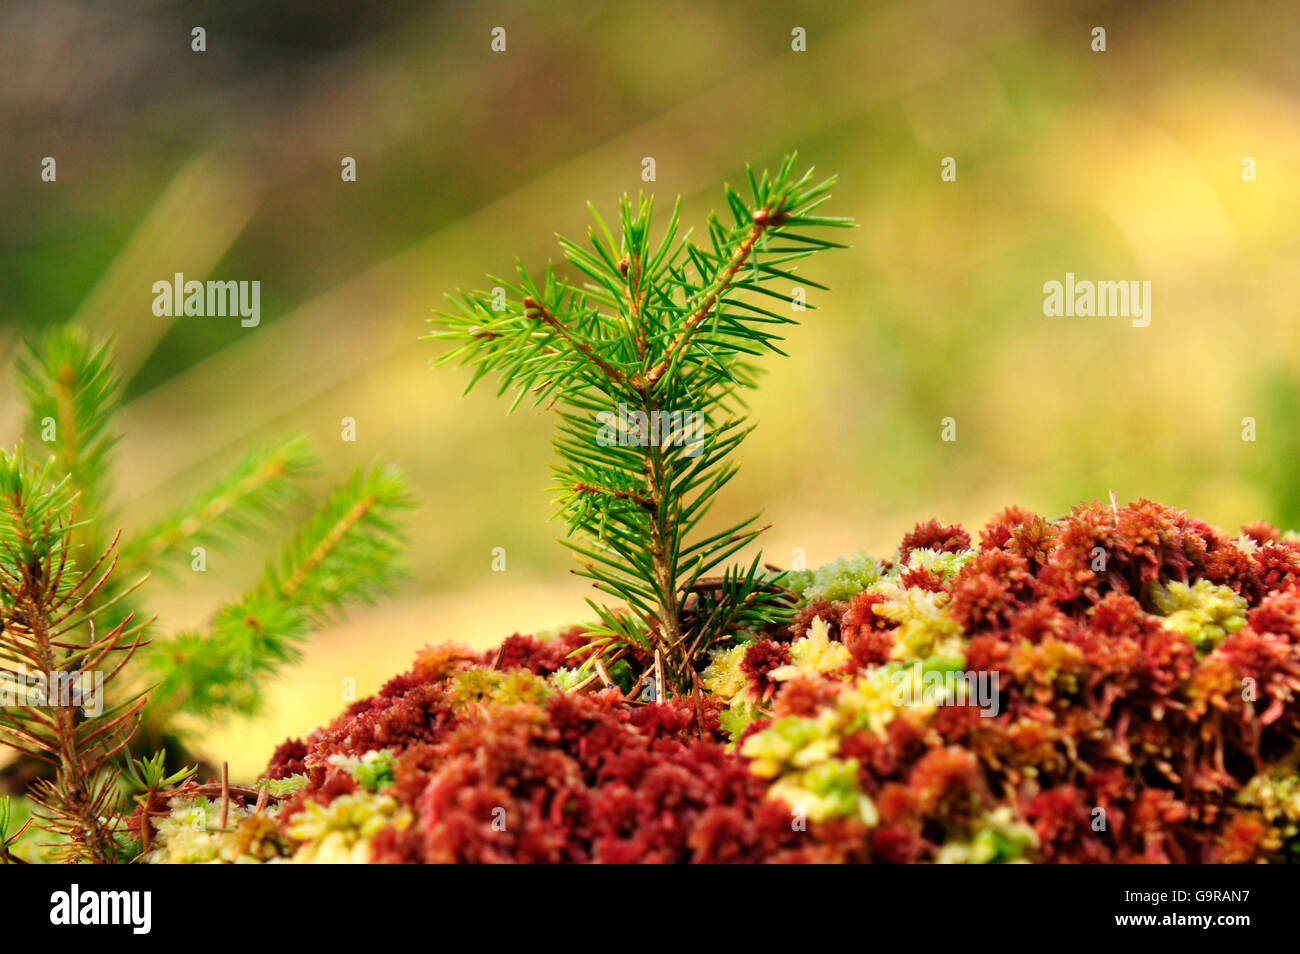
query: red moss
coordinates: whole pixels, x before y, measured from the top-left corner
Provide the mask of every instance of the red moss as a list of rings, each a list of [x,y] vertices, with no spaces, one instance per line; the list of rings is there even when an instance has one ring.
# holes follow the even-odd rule
[[[306,766],[304,760],[309,750],[308,745],[300,739],[287,739],[276,748],[263,776],[270,779],[283,779],[295,774],[305,772]]]
[[[1289,541],[1278,541],[1262,547],[1253,554],[1263,592],[1268,593],[1295,586],[1300,580],[1300,544]]]
[[[1258,545],[1263,546],[1280,538],[1281,532],[1275,527],[1265,521],[1260,521],[1243,525],[1241,529],[1242,535],[1252,540]]]
[[[1026,509],[1016,506],[1010,506],[992,518],[985,526],[980,535],[980,550],[998,549],[1005,547],[1010,540],[1014,531],[1023,524],[1038,519],[1036,514]]]
[[[1231,544],[1211,549],[1206,556],[1203,578],[1218,585],[1226,585],[1250,601],[1258,600],[1264,591],[1260,575],[1259,564],[1247,553]]]
[[[1055,547],[1039,579],[1049,597],[1062,604],[1096,602],[1108,592],[1126,593],[1144,600],[1149,583],[1156,580],[1187,582],[1195,572],[1203,571],[1211,541],[1206,538],[1199,522],[1189,521],[1182,511],[1141,499],[1135,503],[1117,510],[1096,501],[1075,508],[1060,524]]]
[[[863,591],[855,596],[841,620],[841,638],[850,650],[855,665],[861,669],[887,661],[895,641],[894,631],[897,627],[897,623],[877,613],[875,608],[888,602],[888,596],[876,591]]]
[[[466,704],[450,687],[471,660],[461,649],[427,650],[413,668],[306,740],[291,740],[277,749],[267,773],[276,778],[306,770],[311,781],[286,807],[328,799],[354,786],[348,772],[327,766],[328,756],[388,748],[396,753],[391,793],[417,817],[410,829],[384,831],[373,842],[374,858],[384,861],[674,861],[933,861],[946,840],[969,838],[986,814],[1005,804],[1034,829],[1040,842],[1027,856],[1046,862],[1177,862],[1281,860],[1273,831],[1234,799],[1254,774],[1289,769],[1300,731],[1300,547],[1264,524],[1242,528],[1258,549],[1248,554],[1214,528],[1163,505],[1142,501],[1120,509],[1094,502],[1053,523],[1012,507],[985,526],[979,551],[947,585],[950,612],[964,630],[965,668],[998,676],[997,712],[955,705],[898,714],[881,731],[855,726],[841,738],[836,757],[857,762],[859,789],[875,803],[881,822],[871,829],[852,819],[801,828],[738,752],[745,740],[783,716],[814,717],[841,703],[845,674],[807,674],[776,684],[769,673],[790,660],[789,646],[819,615],[849,650],[855,667],[868,669],[889,661],[897,626],[874,612],[888,597],[867,591],[846,602],[815,601],[747,647],[742,666],[757,699],[768,703],[732,746],[719,727],[719,700],[685,695],[654,706],[624,701],[618,691],[554,692],[543,702]],[[1208,653],[1165,625],[1149,603],[1150,583],[1201,579],[1231,587],[1247,601],[1247,624]],[[477,662],[548,676],[583,642],[576,629],[552,641],[516,634]],[[967,548],[965,532],[930,521],[907,535],[900,550]],[[904,582],[927,588],[944,586],[918,570]]]
[[[942,575],[928,568],[919,566],[906,569],[899,575],[899,584],[907,588],[914,588],[931,592],[943,592],[947,587],[946,581]]]
[[[1032,572],[1037,573],[1047,564],[1057,544],[1059,529],[1041,517],[1033,517],[1013,529],[1005,549],[1022,557],[1029,566]]]
[[[506,639],[499,648],[487,651],[478,659],[481,665],[494,666],[499,669],[522,668],[539,675],[549,675],[562,668],[577,668],[590,653],[575,653],[590,641],[581,627],[573,627],[554,638],[542,639],[529,635],[514,634]]]
[[[1010,626],[1017,614],[1033,598],[1034,580],[1026,560],[1015,553],[993,549],[980,552],[963,567],[952,583],[950,612],[970,635],[985,629],[999,629]]]
[[[1091,806],[1078,790],[1071,786],[1060,786],[1043,791],[1028,801],[1023,808],[1024,815],[1034,829],[1039,839],[1039,852],[1047,862],[1088,863],[1108,862],[1113,860],[1109,839],[1092,828],[1093,821],[1099,821],[1108,825],[1110,820],[1093,814],[1098,806]]]
[[[768,701],[778,685],[769,678],[769,673],[776,668],[789,664],[791,660],[789,645],[769,639],[760,639],[747,646],[741,665],[742,671],[747,675],[749,687],[753,695],[761,701]]]
[[[844,601],[831,601],[820,597],[811,601],[797,611],[793,616],[790,623],[784,629],[784,636],[789,642],[804,637],[815,619],[820,618],[827,624],[830,639],[839,640],[843,616],[850,605]]]
[[[425,681],[436,681],[445,678],[454,672],[466,668],[475,662],[475,655],[465,647],[455,644],[449,643],[435,646],[428,646],[417,652],[415,665],[411,674],[413,678]]]
[[[1300,594],[1293,590],[1285,592],[1273,593],[1263,598],[1247,617],[1248,624],[1256,633],[1269,633],[1284,637],[1293,644],[1300,643]]]
[[[1226,824],[1218,846],[1218,860],[1230,864],[1243,864],[1266,860],[1269,853],[1265,843],[1271,831],[1259,815],[1241,813],[1234,815]]]
[[[787,682],[777,699],[773,711],[776,716],[789,716],[810,717],[834,703],[837,692],[836,687],[824,679],[819,679],[801,673]]]
[[[933,519],[926,522],[917,524],[911,532],[905,535],[900,545],[900,560],[905,563],[915,549],[929,549],[945,552],[959,552],[970,548],[971,538],[958,523],[946,526]]]

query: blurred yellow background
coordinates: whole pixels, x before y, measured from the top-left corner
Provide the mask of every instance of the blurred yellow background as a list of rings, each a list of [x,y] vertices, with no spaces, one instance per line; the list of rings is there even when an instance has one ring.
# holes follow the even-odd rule
[[[587,617],[546,493],[552,418],[525,408],[509,419],[489,388],[461,399],[465,373],[427,368],[438,349],[418,339],[445,292],[509,270],[516,254],[536,267],[559,255],[553,234],[582,235],[589,199],[609,218],[623,190],[683,196],[688,223],[721,204],[721,185],[792,150],[842,182],[827,212],[857,218],[852,247],[805,266],[833,292],[819,294],[751,404],[758,423],[717,520],[765,511],[767,558],[784,565],[799,546],[813,566],[860,547],[887,554],[917,519],[961,520],[971,531],[1011,502],[1054,516],[1089,498],[1157,498],[1228,529],[1255,518],[1300,526],[1297,296],[1300,196],[1300,9],[1293,4],[1001,2],[534,4],[151,2],[64,4],[14,1],[0,15],[0,357],[6,376],[19,342],[43,326],[71,319],[115,339],[128,389],[116,466],[122,520],[135,525],[185,497],[254,442],[301,430],[323,450],[320,492],[357,464],[389,458],[405,468],[423,504],[410,523],[412,577],[396,598],[313,639],[304,663],[278,680],[262,717],[205,735],[202,751],[252,776],[282,737],[307,731],[341,710],[344,679],[368,694],[427,642],[454,639],[478,646]],[[174,274],[262,281],[262,323],[153,316],[151,284]],[[166,630],[199,620],[258,575],[266,551],[255,546],[211,560],[198,580],[151,584]],[[1152,282],[1152,321],[1043,317],[1043,283],[1078,278]],[[18,434],[20,409],[7,382],[0,390],[5,441]],[[57,157],[58,181],[40,182],[41,157]],[[190,51],[191,27],[207,29],[207,52]],[[358,442],[340,440],[341,418],[356,418]],[[340,181],[342,157],[356,158],[357,182]],[[507,572],[491,572],[492,548],[506,548]],[[940,181],[942,158],[956,158],[956,182]],[[657,181],[641,182],[642,158],[655,158]],[[1106,28],[1106,52],[1092,51],[1092,28]],[[1255,158],[1258,181],[1242,181],[1243,158]],[[506,52],[489,48],[496,26],[506,28]],[[806,30],[807,52],[791,50],[793,28]],[[957,441],[940,440],[945,417],[956,419]],[[1241,440],[1245,417],[1256,419],[1258,440]]]

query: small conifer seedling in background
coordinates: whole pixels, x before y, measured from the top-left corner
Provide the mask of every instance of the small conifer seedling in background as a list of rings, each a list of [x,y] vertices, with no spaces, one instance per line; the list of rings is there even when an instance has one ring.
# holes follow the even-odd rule
[[[188,774],[181,766],[189,733],[213,720],[257,711],[266,679],[299,656],[301,641],[352,605],[372,600],[400,577],[404,537],[397,521],[413,503],[404,478],[390,465],[360,469],[319,505],[249,591],[219,607],[205,626],[163,636],[139,606],[146,578],[191,570],[196,546],[220,552],[241,537],[265,535],[299,497],[316,458],[307,441],[296,436],[255,450],[196,496],[152,523],[123,533],[112,506],[111,468],[119,390],[108,351],[71,327],[50,330],[19,362],[18,379],[28,410],[25,440],[12,452],[0,450],[0,666],[12,690],[33,673],[48,681],[49,690],[0,708],[0,741],[24,754],[25,761],[5,772],[14,795],[22,794],[29,777],[41,840],[57,845],[54,857],[100,862],[130,860],[141,849],[124,817],[123,764],[131,752],[148,753],[148,770],[126,768],[124,777],[152,796]],[[0,822],[0,861],[15,857],[17,809],[28,804],[4,800]]]
[[[761,627],[790,610],[789,594],[755,557],[748,567],[727,562],[761,533],[756,516],[719,529],[704,521],[718,494],[738,470],[733,454],[752,428],[744,413],[743,391],[755,386],[760,370],[754,359],[768,352],[781,354],[779,328],[795,322],[791,291],[795,286],[826,287],[794,271],[800,261],[824,249],[844,247],[819,233],[852,225],[851,220],[818,214],[835,181],[796,173],[792,154],[773,175],[748,173],[748,198],[726,186],[727,220],[710,214],[702,240],[694,240],[680,226],[680,198],[657,237],[652,230],[653,198],[622,199],[617,234],[593,211],[589,248],[561,238],[564,257],[581,278],[576,284],[549,266],[538,280],[519,264],[515,282],[491,279],[506,295],[480,291],[453,295],[454,309],[436,313],[434,339],[455,343],[439,360],[472,366],[471,387],[489,373],[499,377],[501,393],[514,392],[512,410],[525,396],[560,413],[554,485],[580,569],[598,589],[626,604],[626,610],[588,601],[600,621],[590,631],[606,664],[657,659],[666,683],[680,691],[694,689],[696,665],[711,647],[739,630]]]

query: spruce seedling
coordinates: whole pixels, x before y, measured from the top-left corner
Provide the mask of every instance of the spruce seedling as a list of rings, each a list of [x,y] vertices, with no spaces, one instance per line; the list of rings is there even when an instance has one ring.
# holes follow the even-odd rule
[[[135,854],[132,835],[119,811],[124,781],[157,793],[181,779],[163,753],[122,766],[122,757],[180,741],[195,724],[256,710],[266,680],[300,655],[303,637],[339,619],[353,605],[373,601],[400,578],[404,539],[400,518],[414,504],[401,472],[385,464],[359,470],[318,505],[249,591],[219,607],[206,626],[162,636],[140,611],[141,584],[152,572],[183,573],[197,547],[222,549],[241,537],[262,536],[285,516],[285,505],[302,497],[301,484],[316,460],[306,440],[292,437],[255,450],[196,496],[154,522],[124,534],[112,507],[112,464],[119,390],[108,349],[69,327],[49,330],[19,361],[18,382],[28,405],[26,448],[0,452],[0,673],[10,690],[38,673],[50,691],[24,694],[16,705],[0,706],[0,742],[22,753],[37,771],[30,792],[42,834],[53,836],[57,857],[100,863],[127,860]],[[0,860],[11,860],[18,833],[0,832]],[[93,679],[94,707],[63,691],[81,686]]]
[[[435,312],[433,339],[454,343],[438,363],[457,362],[474,369],[467,391],[489,373],[499,377],[501,394],[513,392],[512,411],[526,397],[559,413],[554,474],[558,508],[581,566],[575,571],[626,604],[626,610],[587,601],[599,619],[589,632],[605,661],[659,661],[666,682],[679,691],[694,688],[695,666],[709,647],[744,629],[765,626],[789,611],[789,594],[755,557],[746,568],[727,561],[758,537],[757,515],[721,529],[705,528],[705,516],[738,469],[733,454],[752,428],[744,414],[743,392],[755,386],[760,369],[754,359],[767,352],[780,353],[778,328],[795,322],[794,287],[826,288],[794,271],[796,263],[825,249],[846,247],[813,234],[820,229],[851,227],[851,220],[815,214],[829,196],[835,179],[816,181],[810,171],[796,177],[791,154],[774,175],[747,172],[749,198],[725,186],[730,223],[711,213],[702,243],[681,232],[679,199],[657,241],[652,236],[653,196],[621,199],[617,237],[591,207],[590,249],[560,237],[565,260],[582,278],[575,284],[549,264],[538,281],[519,263],[514,282],[490,277],[494,290],[456,293],[452,310]]]
[[[218,607],[207,626],[154,638],[128,676],[151,688],[143,732],[150,742],[161,743],[177,728],[173,720],[182,716],[208,720],[257,710],[265,680],[299,655],[301,639],[339,618],[349,606],[371,602],[401,576],[404,539],[399,517],[414,504],[404,477],[393,466],[380,465],[358,470],[321,503],[247,593]],[[67,326],[49,330],[18,363],[18,379],[28,407],[27,445],[49,451],[48,474],[64,486],[71,547],[101,553],[119,524],[111,507],[111,450],[117,442],[115,427],[120,393],[108,347]],[[118,580],[133,581],[148,572],[176,577],[190,569],[195,547],[227,551],[239,538],[264,537],[303,496],[302,484],[317,463],[309,441],[295,435],[254,449],[195,496],[153,522],[122,534],[113,576],[100,584],[89,605],[106,610],[103,622],[115,624],[136,606],[136,597],[121,590]]]
[[[95,601],[114,571],[114,542],[85,566],[73,559],[74,500],[69,478],[53,479],[53,461],[41,467],[30,466],[21,445],[14,454],[0,450],[0,613],[4,613],[0,664],[7,679],[36,672],[41,679],[0,710],[0,741],[49,766],[53,776],[35,781],[31,796],[45,814],[45,827],[62,838],[62,857],[110,864],[121,859],[120,828],[114,813],[117,800],[116,775],[108,762],[131,741],[147,698],[140,691],[103,704],[101,695],[144,642],[145,623],[133,623],[130,614],[113,625],[95,626],[110,604]],[[96,718],[84,717],[92,697],[98,695]]]

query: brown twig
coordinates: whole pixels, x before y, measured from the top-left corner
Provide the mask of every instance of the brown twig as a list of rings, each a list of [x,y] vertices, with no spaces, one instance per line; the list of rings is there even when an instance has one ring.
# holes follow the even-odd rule
[[[705,737],[703,705],[703,696],[704,690],[699,674],[692,668],[690,672],[692,679],[692,698],[694,705],[697,731],[702,741]]]
[[[642,318],[642,311],[638,286],[638,280],[640,273],[634,267],[634,263],[629,255],[625,254],[618,264],[620,272],[626,280],[626,288],[629,314],[636,331],[636,343],[639,356],[644,357],[648,346],[647,334]]]
[[[612,379],[627,384],[627,379],[623,372],[611,365],[599,356],[591,346],[573,337],[568,327],[546,308],[544,304],[538,302],[530,296],[525,296],[522,301],[526,316],[540,320],[551,328],[594,365]]]
[[[599,674],[594,672],[581,682],[567,690],[569,693],[578,693],[584,689],[599,678]]]
[[[654,512],[656,508],[653,500],[636,492],[600,486],[581,482],[573,484],[572,491],[580,493],[592,493],[606,495],[621,499],[630,500],[647,511]]]
[[[220,795],[223,787],[219,781],[199,784],[188,782],[173,789],[161,791],[157,793],[164,803],[175,797],[191,797]],[[237,785],[227,785],[226,790],[229,795],[242,799],[256,799],[260,801],[264,795],[269,800],[285,800],[291,797],[289,793],[281,794],[270,793],[269,788]],[[150,815],[160,816],[171,813],[169,808],[148,811]]]
[[[623,697],[625,701],[634,701],[637,692],[644,683],[646,678],[651,674],[651,668],[643,671],[631,688]]]
[[[140,815],[140,832],[141,848],[140,855],[142,856],[148,853],[150,848],[152,829],[152,824],[147,800]]]
[[[646,390],[654,386],[671,365],[675,354],[685,345],[708,316],[727,289],[735,275],[748,258],[754,247],[766,229],[779,223],[780,217],[765,208],[756,210],[753,215],[753,223],[748,234],[736,251],[706,297],[688,318],[683,329],[667,347],[661,360],[642,376],[638,376],[633,382],[638,390]]]
[[[14,855],[10,849],[10,845],[14,844],[26,831],[35,819],[36,815],[30,815],[15,833],[9,836],[4,843],[0,845],[0,856],[5,863],[16,864],[29,864],[26,860]]]
[[[220,830],[225,828],[228,820],[230,797],[228,766],[228,762],[223,761],[222,765],[221,784],[221,807],[217,826]]]

